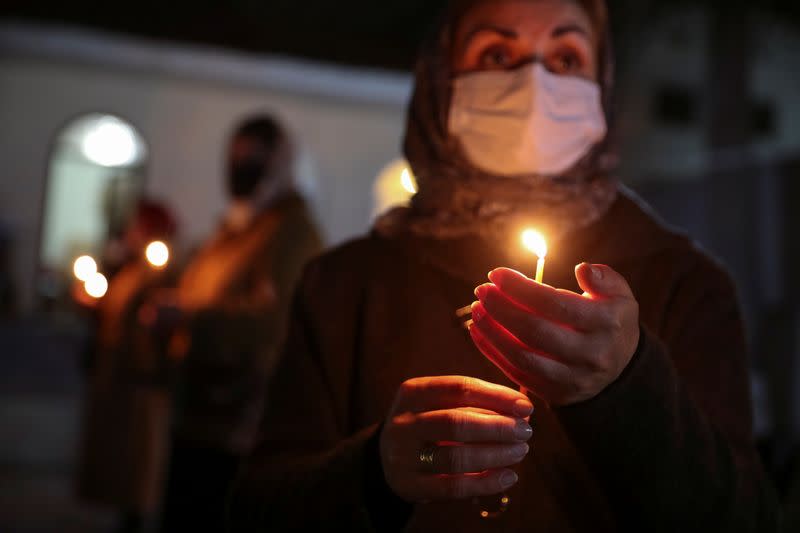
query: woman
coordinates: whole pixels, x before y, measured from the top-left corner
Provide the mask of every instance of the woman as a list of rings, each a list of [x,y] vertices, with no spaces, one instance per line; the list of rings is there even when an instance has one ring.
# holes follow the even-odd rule
[[[250,452],[257,432],[265,390],[276,360],[294,286],[306,262],[321,250],[321,241],[304,201],[294,188],[294,151],[287,132],[275,118],[264,115],[248,119],[236,129],[227,148],[227,186],[231,197],[228,211],[220,227],[189,263],[178,284],[176,314],[183,316],[183,326],[171,341],[172,355],[181,362],[171,457],[161,528],[163,532],[223,530],[225,501],[242,456]]]
[[[606,134],[611,87],[611,66],[605,5],[599,0],[474,0],[453,2],[417,65],[415,90],[408,117],[405,150],[420,186],[411,208],[390,213],[376,225],[376,231],[319,259],[308,268],[296,297],[288,342],[268,405],[260,445],[243,474],[230,512],[235,531],[311,529],[442,531],[767,531],[775,529],[776,505],[753,447],[742,327],[733,286],[725,273],[682,236],[669,231],[615,182]],[[528,225],[542,229],[552,248],[543,286],[516,272],[533,272],[536,259],[520,250],[519,234]],[[505,492],[511,501],[504,513],[485,519],[479,512],[487,497]],[[474,291],[478,298],[468,333],[452,312],[470,301]],[[515,388],[529,389],[533,405]]]
[[[172,271],[169,267],[156,268],[147,261],[145,252],[147,245],[156,240],[171,242],[176,232],[176,222],[169,210],[159,203],[148,200],[140,200],[124,234],[124,260],[121,267],[111,279],[107,293],[96,305],[98,324],[95,343],[89,358],[89,377],[85,418],[78,479],[79,496],[85,501],[118,508],[122,513],[119,531],[129,532],[142,531],[148,518],[152,518],[160,502],[167,448],[169,419],[169,366],[157,340],[141,319],[145,301],[153,292],[171,284]]]

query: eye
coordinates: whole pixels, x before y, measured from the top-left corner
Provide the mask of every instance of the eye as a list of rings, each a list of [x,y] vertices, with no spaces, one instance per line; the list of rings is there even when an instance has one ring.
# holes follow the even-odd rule
[[[576,52],[572,50],[562,50],[551,56],[547,63],[547,66],[550,71],[556,74],[566,75],[577,74],[581,72],[584,66],[584,63],[580,55]]]
[[[484,70],[508,69],[512,64],[512,55],[511,51],[507,46],[499,45],[495,45],[488,48],[480,54],[479,61],[479,67]]]

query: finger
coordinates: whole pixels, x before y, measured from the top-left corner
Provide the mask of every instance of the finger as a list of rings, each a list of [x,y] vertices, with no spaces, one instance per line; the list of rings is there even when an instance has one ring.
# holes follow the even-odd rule
[[[533,407],[529,399],[518,391],[501,385],[491,383],[475,378],[460,376],[414,378],[402,384],[394,412],[421,412],[464,407],[472,407],[483,409],[510,416],[525,417],[531,414]]]
[[[598,312],[597,302],[570,291],[558,289],[538,283],[513,270],[505,268],[500,268],[490,273],[489,278],[504,295],[524,309],[531,311],[547,319],[578,329],[591,330],[605,325],[606,316]],[[480,286],[475,292],[482,291]]]
[[[532,386],[532,381],[536,379],[535,376],[529,376],[513,365],[492,345],[481,331],[473,324],[469,329],[472,340],[481,353],[491,362],[497,367],[511,380],[520,386],[531,390],[537,394],[538,388]]]
[[[463,411],[476,413],[488,415],[497,415],[498,413],[489,410],[469,407],[465,407],[463,408],[457,408],[457,410],[461,410]]]
[[[424,472],[438,474],[478,473],[487,470],[512,466],[521,462],[529,452],[529,446],[524,442],[511,445],[480,445],[442,446],[436,447],[433,451],[431,463]]]
[[[523,345],[489,317],[485,315],[483,309],[477,309],[481,319],[475,321],[475,326],[494,347],[513,365],[528,375],[535,375],[553,383],[564,383],[569,381],[571,372],[568,366],[562,362],[550,358],[544,355],[533,352]]]
[[[601,298],[606,297],[615,297],[634,298],[629,285],[623,276],[608,266],[587,263],[583,263],[575,267],[576,278],[581,289],[592,296]]]
[[[473,305],[472,319],[476,322],[488,316],[517,339],[524,345],[537,352],[543,352],[566,361],[574,360],[582,351],[580,334],[574,330],[552,322],[518,306],[515,302],[506,297],[495,285],[484,285],[479,292],[480,303]]]
[[[499,415],[490,415],[456,409],[449,409],[421,413],[408,417],[395,417],[395,428],[400,438],[408,438],[422,442],[438,442],[442,441],[464,443],[512,443],[528,441],[532,435],[532,427],[522,418],[513,418]]]
[[[488,496],[502,493],[510,488],[518,482],[518,475],[511,469],[496,469],[477,473],[450,475],[442,474],[438,475],[420,476],[417,480],[415,490],[420,500],[445,501],[466,499],[478,496]]]
[[[560,397],[559,393],[561,389],[560,384],[563,380],[561,376],[569,371],[565,366],[544,357],[528,352],[514,352],[518,349],[512,345],[505,345],[502,339],[491,339],[485,327],[479,327],[477,323],[470,330],[472,338],[479,350],[505,374],[520,385],[529,389],[538,396],[550,402],[558,401]]]

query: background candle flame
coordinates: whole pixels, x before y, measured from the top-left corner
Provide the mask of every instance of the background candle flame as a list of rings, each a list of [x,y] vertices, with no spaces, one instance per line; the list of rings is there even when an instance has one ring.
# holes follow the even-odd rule
[[[401,183],[404,189],[411,194],[417,194],[417,186],[416,181],[407,167],[401,172]]]
[[[148,261],[152,266],[159,268],[165,266],[169,260],[169,250],[166,244],[160,241],[156,241],[151,243],[147,246],[145,254]]]
[[[532,229],[526,229],[522,235],[522,241],[525,247],[535,254],[537,257],[542,258],[546,257],[548,250],[546,241],[541,233]]]
[[[88,295],[96,299],[104,297],[108,289],[108,282],[105,276],[101,273],[95,272],[84,282],[84,287]]]
[[[76,278],[84,283],[91,276],[97,272],[97,263],[93,258],[87,255],[76,258],[73,267],[73,272]]]

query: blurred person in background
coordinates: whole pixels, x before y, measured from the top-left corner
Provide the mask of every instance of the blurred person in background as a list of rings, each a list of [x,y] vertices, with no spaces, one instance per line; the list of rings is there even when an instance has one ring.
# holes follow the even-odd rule
[[[105,225],[105,243],[101,257],[104,271],[110,278],[127,262],[128,248],[126,241],[126,226],[136,209],[138,198],[142,197],[144,180],[141,175],[121,171],[109,179],[103,191],[102,202],[102,212]]]
[[[174,240],[177,228],[175,218],[165,205],[151,200],[142,200],[137,203],[123,234],[124,260],[116,273],[110,278],[106,295],[96,299],[85,293],[77,293],[80,304],[94,306],[96,321],[95,338],[86,362],[88,376],[77,484],[80,498],[89,503],[111,506],[122,511],[119,532],[140,532],[156,511],[161,497],[167,455],[170,403],[169,384],[171,374],[167,357],[141,315],[151,292],[172,284],[173,269],[166,264],[155,266],[147,256],[148,245],[157,240],[169,247]]]
[[[181,363],[170,467],[161,531],[172,533],[182,531],[223,531],[226,498],[242,457],[250,451],[254,443],[269,377],[274,368],[293,288],[306,262],[321,250],[321,241],[305,203],[294,187],[294,148],[283,126],[270,116],[260,116],[244,122],[235,132],[228,147],[227,185],[231,200],[221,226],[192,259],[181,276],[173,303],[183,319],[171,342],[171,354]]]
[[[612,61],[606,6],[602,0],[455,0],[419,57],[406,129],[405,152],[419,186],[411,205],[381,217],[371,234],[322,256],[307,267],[294,301],[287,343],[269,391],[259,442],[236,484],[229,517],[233,531],[540,531],[544,532],[651,531],[776,531],[779,518],[777,500],[765,476],[754,445],[745,341],[735,288],[726,272],[683,235],[673,232],[616,180],[608,132],[611,117]],[[526,227],[538,227],[550,242],[545,286],[518,272],[534,272],[537,259],[522,248],[518,237]],[[453,312],[476,298],[467,331]]]

